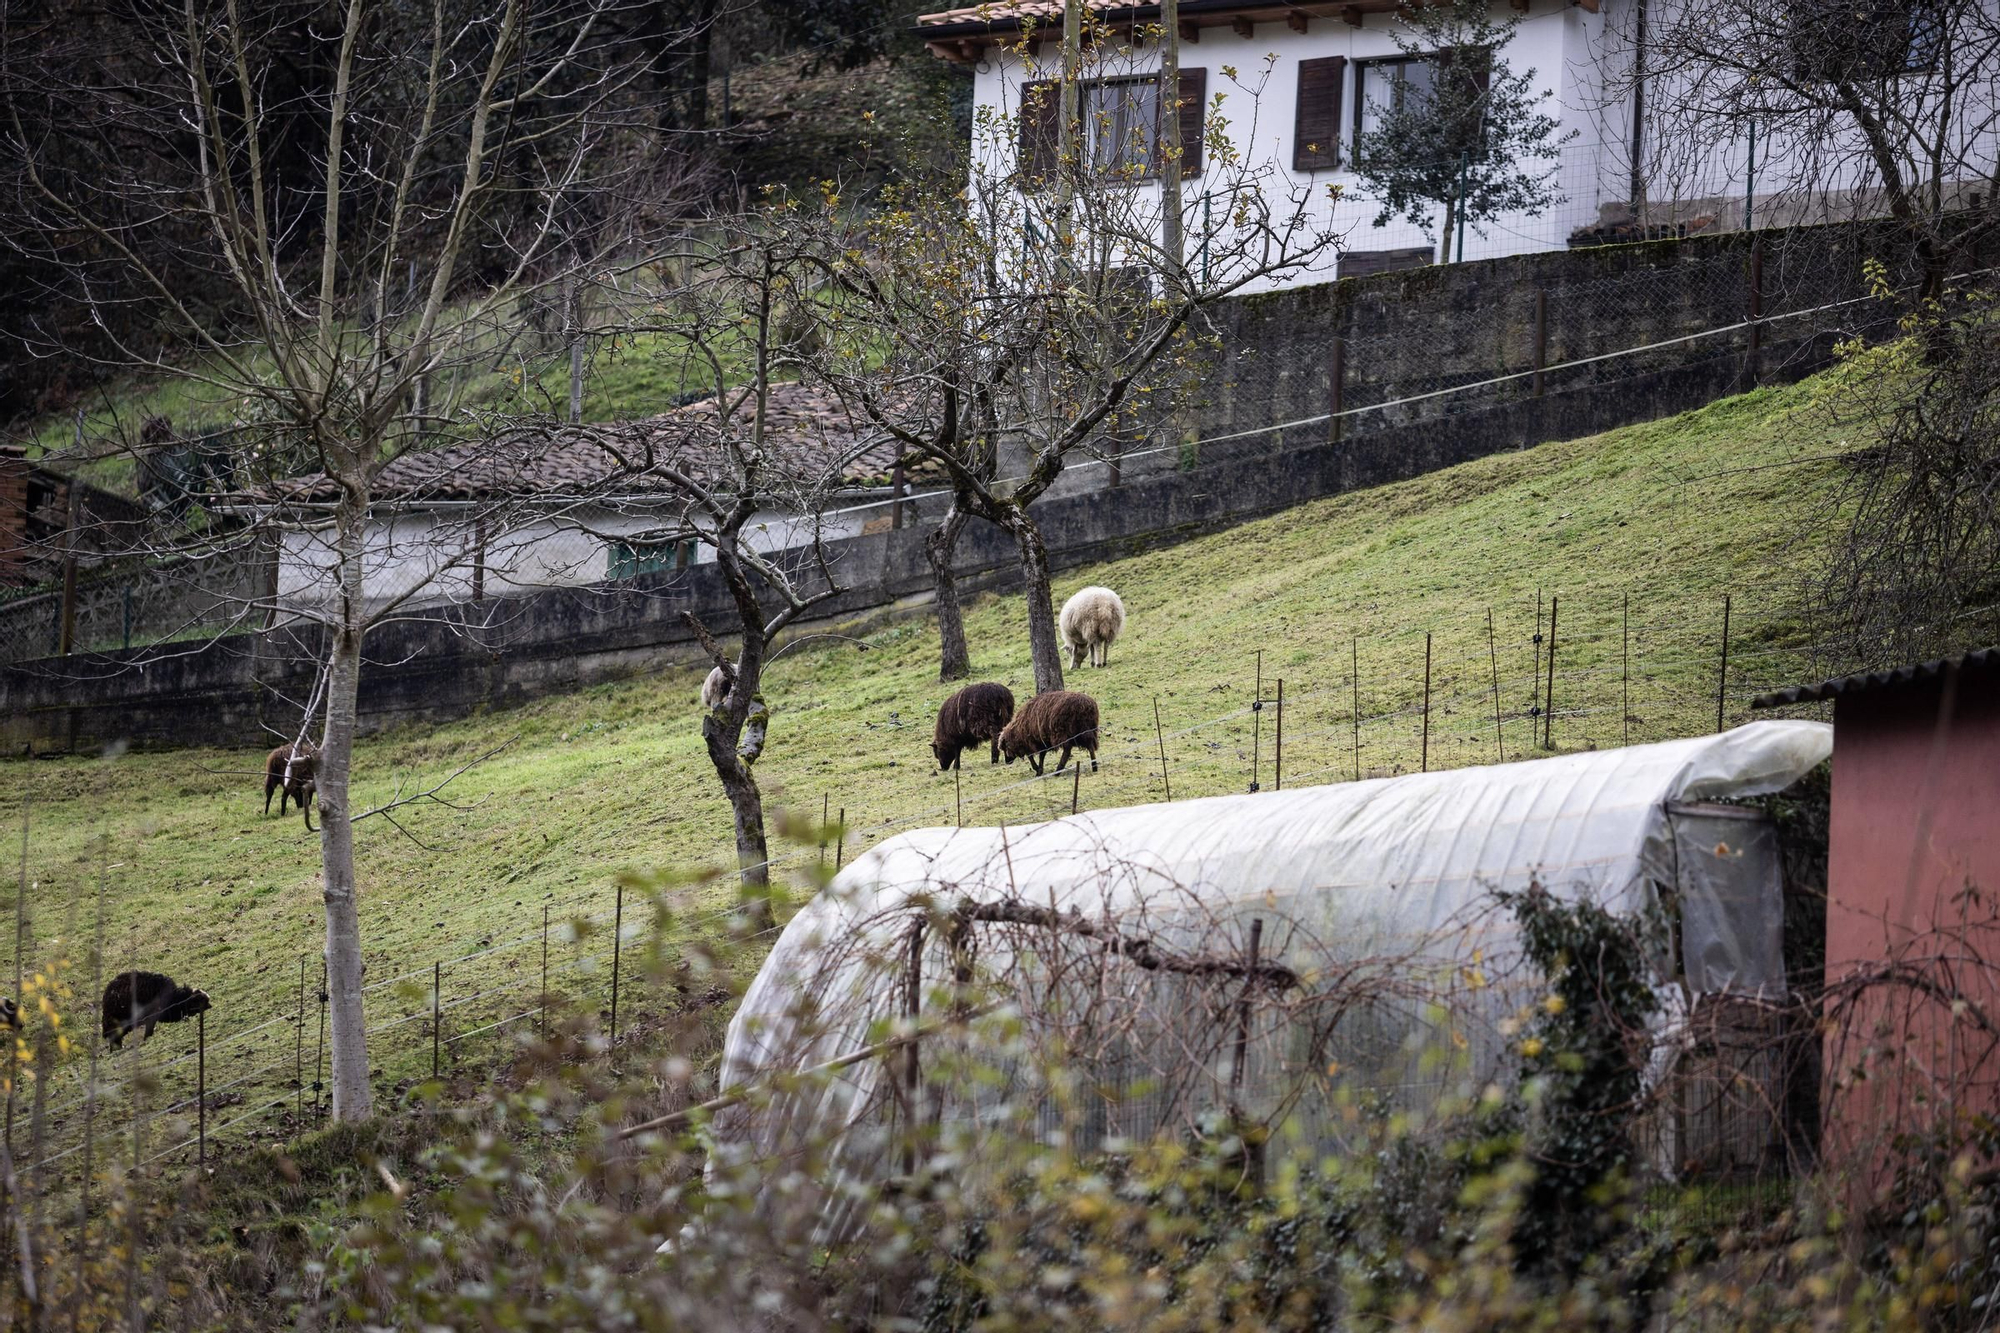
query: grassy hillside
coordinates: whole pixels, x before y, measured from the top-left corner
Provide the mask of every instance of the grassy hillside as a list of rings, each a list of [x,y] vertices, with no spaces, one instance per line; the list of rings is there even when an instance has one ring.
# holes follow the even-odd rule
[[[1432,661],[1428,763],[1441,768],[1539,754],[1534,701],[1548,690],[1546,607],[1556,598],[1553,747],[1560,751],[1697,733],[1714,727],[1723,594],[1734,594],[1727,716],[1740,722],[1753,691],[1790,681],[1803,667],[1800,636],[1778,616],[1820,463],[1788,464],[1829,449],[1814,433],[1814,384],[1750,394],[1677,418],[1477,462],[1397,486],[1320,502],[1209,538],[1063,575],[1057,596],[1091,581],[1118,589],[1131,616],[1107,670],[1071,673],[1103,706],[1101,771],[1045,779],[968,754],[961,787],[967,823],[1026,822],[1069,809],[1161,799],[1157,706],[1174,798],[1272,786],[1277,710],[1250,711],[1260,666],[1267,700],[1284,681],[1284,778],[1287,786],[1416,769],[1422,761],[1425,634]],[[447,1036],[527,1010],[537,987],[541,913],[609,912],[622,873],[715,866],[728,857],[728,814],[700,750],[694,672],[673,671],[362,744],[356,762],[364,802],[510,743],[452,789],[466,809],[408,809],[402,832],[378,818],[357,830],[370,981],[416,973],[410,990],[387,984],[370,996],[371,1023],[393,1023],[373,1047],[385,1083],[429,1066],[428,992],[433,960],[496,950],[446,967]],[[102,881],[108,965],[151,967],[206,986],[211,1044],[296,1009],[301,964],[321,946],[315,844],[296,819],[263,818],[254,756],[219,750],[0,764],[0,826],[25,831],[32,967],[80,954]],[[823,800],[848,812],[847,854],[904,828],[957,819],[954,779],[937,774],[926,746],[941,687],[931,622],[910,617],[853,644],[808,644],[776,664],[767,691],[775,716],[760,776],[772,807],[817,819]],[[968,612],[976,675],[1030,691],[1020,599],[994,595]],[[288,1089],[296,1035],[287,1020],[242,1037],[210,1066],[211,1086],[269,1061],[278,1067],[245,1080],[243,1115]],[[552,944],[558,989],[603,1001],[604,972],[566,970],[576,958],[605,956],[601,935]],[[674,881],[666,899],[707,929],[732,900],[727,880]],[[498,1050],[505,1032],[474,1035],[460,1050],[474,1064]],[[780,876],[796,886],[819,854],[793,846]],[[168,1028],[149,1059],[181,1054],[194,1034]],[[635,940],[654,934],[634,901],[625,926]],[[302,1044],[309,1078],[316,1036],[310,1007]],[[631,991],[624,1012],[675,996]],[[169,1070],[170,1092],[192,1072]]]

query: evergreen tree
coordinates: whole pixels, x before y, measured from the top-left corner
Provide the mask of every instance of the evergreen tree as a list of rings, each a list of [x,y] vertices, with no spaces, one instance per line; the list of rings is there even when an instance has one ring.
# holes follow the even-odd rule
[[[1364,85],[1368,111],[1355,143],[1354,170],[1382,205],[1372,223],[1379,228],[1402,217],[1435,241],[1438,210],[1443,214],[1441,259],[1449,258],[1454,232],[1467,223],[1483,235],[1481,224],[1510,211],[1536,215],[1564,201],[1556,183],[1560,148],[1577,134],[1560,135],[1560,122],[1540,109],[1544,100],[1533,68],[1515,74],[1502,53],[1524,17],[1517,12],[1495,19],[1487,0],[1454,0],[1406,11],[1407,23],[1393,38],[1410,63],[1392,67],[1379,94]]]

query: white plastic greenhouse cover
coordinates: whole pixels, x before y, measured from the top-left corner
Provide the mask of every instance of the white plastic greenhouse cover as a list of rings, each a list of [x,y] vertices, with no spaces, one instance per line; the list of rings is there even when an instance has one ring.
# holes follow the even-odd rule
[[[788,924],[729,1025],[721,1075],[725,1092],[815,1065],[865,1046],[908,1001],[902,976],[881,964],[907,937],[914,903],[1013,899],[1116,921],[1143,914],[1169,892],[1224,920],[1252,911],[1307,924],[1313,941],[1355,957],[1435,932],[1450,933],[1496,890],[1521,890],[1536,881],[1563,898],[1588,898],[1613,913],[1634,913],[1653,902],[1657,886],[1713,887],[1736,873],[1748,880],[1707,894],[1720,916],[1688,931],[1689,980],[1697,987],[1782,994],[1776,858],[1734,872],[1728,846],[1710,845],[1717,866],[1687,867],[1688,837],[1677,838],[1670,805],[1759,795],[1784,789],[1829,757],[1832,727],[1807,721],[1760,721],[1711,736],[1486,767],[1104,810],[1016,828],[927,828],[888,839],[854,861]],[[776,1105],[720,1123],[722,1146],[757,1154],[784,1152],[786,1138],[807,1130],[834,1133],[865,1116],[882,1062],[872,1060],[825,1084],[802,1085]],[[1265,946],[1296,967],[1282,940]],[[819,1015],[807,1029],[798,1015],[808,1005]]]

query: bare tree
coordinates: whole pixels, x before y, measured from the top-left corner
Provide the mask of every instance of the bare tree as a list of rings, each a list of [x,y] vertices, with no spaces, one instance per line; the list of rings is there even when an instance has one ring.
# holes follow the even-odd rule
[[[703,712],[702,732],[710,763],[730,804],[742,891],[756,919],[769,923],[769,855],[762,798],[753,770],[764,749],[771,713],[763,687],[776,636],[814,607],[841,592],[826,543],[825,512],[874,434],[841,417],[836,400],[798,381],[815,356],[853,347],[824,300],[830,225],[803,219],[832,217],[837,198],[808,206],[782,200],[758,215],[711,220],[694,239],[658,258],[689,277],[629,327],[644,329],[681,382],[713,386],[716,393],[671,415],[682,427],[666,441],[631,437],[631,427],[596,427],[595,438],[672,495],[674,511],[629,538],[639,543],[696,548],[711,557],[732,599],[734,627],[707,626],[690,611],[681,614],[720,674],[722,693]],[[733,653],[719,638],[734,631]]]
[[[1234,149],[1232,127],[1254,135],[1260,80],[1245,83],[1211,101],[1184,75],[1171,96],[1160,95],[1152,32],[1139,34],[1134,46],[1096,40],[1085,68],[1065,57],[1068,84],[1088,81],[1093,97],[1059,96],[1055,81],[1026,84],[1018,115],[992,118],[977,131],[967,178],[912,181],[845,248],[835,272],[846,321],[869,329],[875,362],[823,362],[829,375],[914,457],[942,471],[953,492],[952,507],[930,541],[946,680],[969,669],[950,561],[956,537],[969,517],[991,522],[1014,538],[1027,597],[1028,634],[1037,692],[1062,687],[1047,544],[1032,509],[1079,457],[1113,458],[1183,409],[1214,339],[1205,312],[1233,294],[1286,281],[1332,259],[1339,239],[1311,191]],[[1179,198],[1180,178],[1200,178],[1206,206],[1169,220],[1153,180],[1163,152],[1175,154],[1166,198]],[[1157,126],[1171,119],[1181,142],[1162,148]],[[1066,126],[1062,108],[1088,105]],[[1026,37],[1011,58],[1030,60]]]
[[[220,0],[192,0],[136,18],[152,68],[118,78],[119,97],[48,79],[47,43],[61,33],[10,22],[0,89],[17,221],[7,240],[50,285],[94,312],[99,330],[132,328],[125,307],[140,301],[183,356],[121,336],[92,351],[114,369],[177,381],[229,410],[242,427],[220,460],[230,491],[306,472],[311,486],[264,492],[264,507],[199,506],[180,530],[156,535],[157,552],[213,552],[305,532],[321,558],[321,597],[243,596],[240,619],[286,615],[318,628],[322,667],[319,793],[335,1118],[354,1120],[370,1113],[353,824],[360,816],[350,794],[363,644],[371,628],[414,605],[414,585],[382,596],[369,587],[371,511],[383,472],[444,430],[465,428],[464,406],[519,310],[584,266],[578,235],[610,247],[621,238],[578,221],[582,199],[611,191],[599,145],[616,130],[634,69],[607,36],[608,0],[505,0],[468,10],[438,2],[413,10],[346,0],[324,45],[326,77],[307,86],[274,77],[272,44],[284,15]],[[100,150],[92,171],[54,161],[45,127],[58,122]],[[75,352],[54,330],[42,350]],[[599,216],[635,217],[643,209],[599,209]],[[314,148],[297,152],[293,139],[309,130]]]
[[[1746,222],[1779,225],[1887,215],[1903,223],[1911,252],[1924,261],[1924,296],[1936,295],[1953,253],[1969,252],[1991,232],[1995,215],[1989,207],[1967,215],[2000,184],[2000,13],[1982,0],[1894,0],[1860,7],[1831,0],[1772,5],[1745,0],[1695,4],[1654,0],[1611,28],[1601,63],[1608,100],[1636,107],[1631,169],[1635,210],[1654,223],[1755,210]]]

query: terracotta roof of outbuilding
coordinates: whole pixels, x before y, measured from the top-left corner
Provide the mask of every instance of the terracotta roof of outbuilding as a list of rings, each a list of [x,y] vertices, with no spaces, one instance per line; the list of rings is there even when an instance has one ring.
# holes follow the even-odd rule
[[[588,426],[516,431],[508,435],[404,454],[381,471],[373,489],[374,500],[417,504],[497,498],[576,497],[602,493],[628,495],[669,492],[673,485],[658,473],[669,462],[707,480],[721,476],[720,428],[715,397],[709,397],[644,419]],[[766,441],[779,476],[795,481],[831,480],[848,487],[886,486],[903,448],[848,410],[834,395],[797,382],[773,385],[766,406]],[[229,498],[244,503],[328,503],[337,498],[337,486],[322,474],[271,482],[236,492]],[[746,425],[752,407],[747,401],[733,416],[738,429]]]
[[[1940,677],[1950,670],[1956,670],[1962,675],[2000,670],[2000,647],[1972,651],[1958,656],[1872,672],[1854,674],[1758,695],[1750,704],[1754,710],[1836,698],[1896,686],[1926,682]]]

